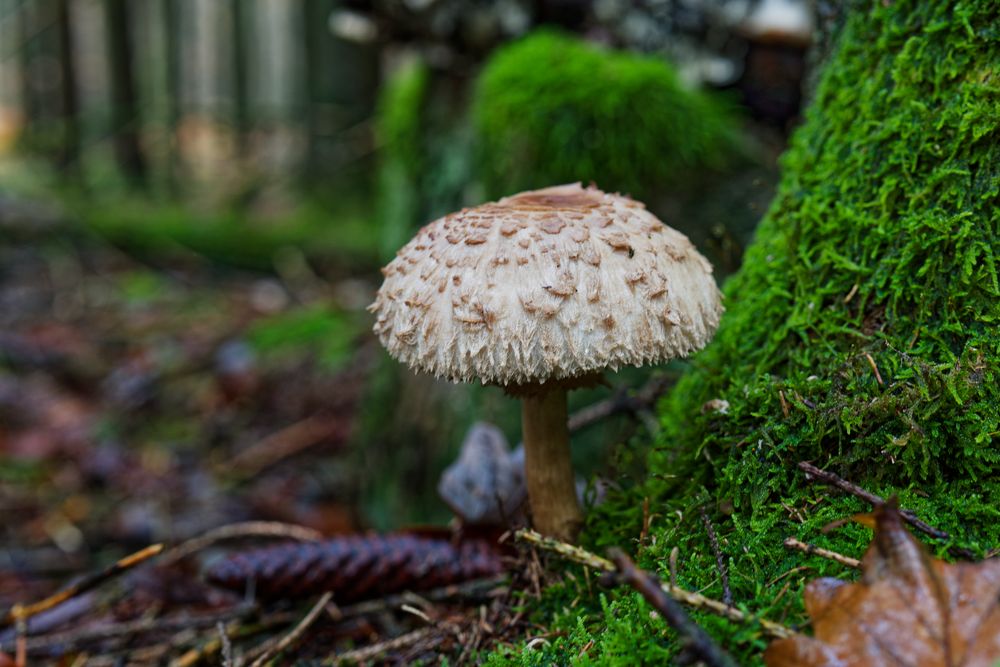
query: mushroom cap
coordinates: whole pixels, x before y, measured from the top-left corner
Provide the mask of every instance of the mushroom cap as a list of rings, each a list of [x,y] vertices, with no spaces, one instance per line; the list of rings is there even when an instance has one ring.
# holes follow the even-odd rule
[[[712,337],[722,314],[721,295],[712,276],[712,267],[684,235],[662,223],[639,202],[577,183],[526,192],[445,216],[423,227],[383,270],[385,279],[370,309],[376,316],[374,331],[392,356],[414,369],[454,381],[525,385],[576,377],[628,365],[641,366],[687,355],[703,347]]]

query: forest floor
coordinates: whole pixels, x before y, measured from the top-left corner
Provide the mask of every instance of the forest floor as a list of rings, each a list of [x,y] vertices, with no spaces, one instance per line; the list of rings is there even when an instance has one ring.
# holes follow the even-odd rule
[[[175,253],[168,266],[135,258],[37,202],[5,198],[0,205],[0,489],[0,665],[14,664],[18,651],[33,664],[198,664],[248,664],[278,654],[278,644],[306,615],[316,596],[270,604],[206,583],[200,572],[227,548],[350,533],[362,529],[354,462],[346,451],[377,347],[356,313],[366,305],[375,285],[355,276],[327,279],[314,274],[302,256],[289,249],[279,276],[220,268],[191,253]],[[472,587],[439,587],[421,597],[385,598],[365,606],[337,608],[331,600],[312,617],[307,642],[289,641],[284,657],[328,658],[348,650],[347,658],[409,660],[441,652],[459,654],[477,649],[488,632],[497,636],[523,622],[511,609],[509,589],[491,575]],[[156,544],[166,544],[165,552],[109,577],[22,624],[13,623],[16,607],[44,599],[85,573],[98,573],[118,559]]]

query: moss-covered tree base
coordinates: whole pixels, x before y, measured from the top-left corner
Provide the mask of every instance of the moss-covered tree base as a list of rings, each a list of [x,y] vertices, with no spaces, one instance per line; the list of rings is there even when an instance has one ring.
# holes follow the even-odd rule
[[[806,581],[825,575],[853,578],[854,573],[832,562],[784,549],[788,535],[858,557],[871,537],[866,529],[852,524],[823,535],[822,526],[868,508],[862,502],[806,480],[795,464],[808,460],[884,496],[892,495],[953,538],[928,544],[942,555],[951,543],[981,553],[1000,545],[1000,297],[996,257],[1000,244],[1000,10],[992,0],[847,2],[846,18],[806,119],[783,162],[783,182],[740,272],[727,284],[728,311],[718,336],[662,406],[663,436],[648,457],[648,478],[592,512],[583,540],[596,550],[615,544],[638,554],[640,565],[666,574],[671,549],[678,548],[678,583],[721,598],[723,589],[699,511],[704,508],[716,526],[736,605],[792,626],[805,624],[800,594]],[[674,653],[673,635],[634,594],[616,590],[599,603],[582,577],[548,590],[542,605],[552,629],[566,631],[537,650],[492,653],[492,664],[619,663],[663,662]],[[742,664],[758,664],[766,640],[757,628],[694,614]],[[649,532],[640,544],[643,498],[649,498]],[[726,410],[712,409],[712,399],[729,402]]]

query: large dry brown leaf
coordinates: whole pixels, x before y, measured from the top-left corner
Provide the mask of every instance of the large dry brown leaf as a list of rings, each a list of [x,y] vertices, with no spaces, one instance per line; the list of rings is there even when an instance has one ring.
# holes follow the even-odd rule
[[[854,584],[831,578],[816,579],[807,586],[803,600],[813,625],[815,637],[798,636],[773,642],[764,655],[768,667],[807,667],[812,666],[875,667],[885,666],[926,667],[994,667],[1000,663],[1000,560],[951,564],[932,558],[902,524],[898,510],[886,505],[875,510],[875,536],[862,562],[863,578]]]

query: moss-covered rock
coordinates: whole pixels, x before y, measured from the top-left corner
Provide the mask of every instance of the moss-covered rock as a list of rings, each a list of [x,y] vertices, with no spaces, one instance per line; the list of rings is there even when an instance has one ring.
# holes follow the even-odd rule
[[[575,38],[543,30],[497,51],[483,70],[477,82],[473,108],[477,167],[489,198],[564,182],[593,180],[606,190],[628,192],[640,197],[671,182],[687,169],[722,166],[733,150],[734,122],[725,104],[712,97],[684,86],[672,68],[664,60],[602,49]]]
[[[858,2],[847,2],[845,21],[805,119],[784,159],[781,187],[739,272],[726,286],[729,311],[715,340],[662,406],[663,436],[648,458],[648,479],[593,511],[584,539],[597,550],[614,543],[638,552],[641,565],[665,573],[671,548],[678,548],[678,583],[721,598],[722,586],[701,519],[702,508],[716,525],[736,604],[790,625],[805,623],[800,594],[806,581],[825,575],[853,577],[843,566],[783,549],[783,538],[792,536],[859,557],[871,534],[854,524],[823,535],[822,526],[868,508],[859,501],[807,482],[795,464],[806,459],[885,496],[893,494],[929,522],[951,533],[951,541],[930,544],[940,554],[952,542],[980,553],[1000,544],[1000,350],[997,254],[1000,244],[1000,14],[993,0]],[[633,618],[641,629],[634,642],[671,647],[671,633],[647,620],[648,608],[625,592],[599,608],[585,587],[570,581],[546,594],[552,625],[568,632],[538,653],[490,657],[494,664],[541,661],[635,664],[595,630],[610,619]],[[758,664],[765,640],[756,629],[696,613],[696,617],[744,664]],[[650,499],[649,537],[639,544],[643,497]],[[725,412],[704,405],[714,398],[729,402]]]

